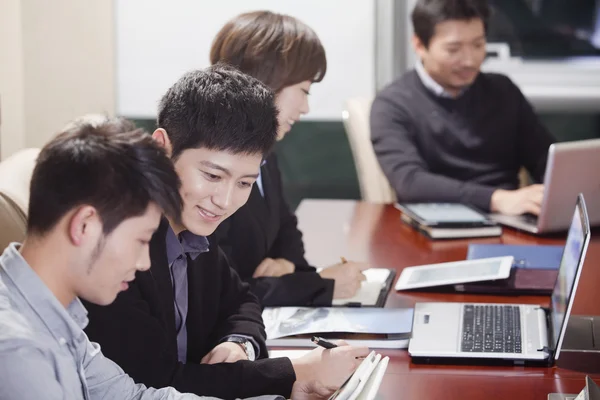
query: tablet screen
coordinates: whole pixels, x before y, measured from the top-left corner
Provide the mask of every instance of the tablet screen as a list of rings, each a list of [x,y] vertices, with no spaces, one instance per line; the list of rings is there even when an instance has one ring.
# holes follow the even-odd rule
[[[408,204],[402,205],[423,220],[432,222],[441,223],[460,222],[465,223],[480,222],[484,222],[487,220],[485,216],[461,204],[449,203],[421,203],[417,204]]]
[[[414,267],[408,267],[403,270],[396,286],[396,290],[424,287],[438,286],[442,285],[500,279],[505,279],[509,276],[513,260],[513,256],[490,258],[426,265]]]

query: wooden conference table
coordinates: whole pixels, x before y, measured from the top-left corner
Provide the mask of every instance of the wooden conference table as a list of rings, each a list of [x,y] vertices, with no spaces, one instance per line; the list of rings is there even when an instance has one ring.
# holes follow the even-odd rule
[[[400,222],[400,213],[392,206],[344,200],[304,200],[297,210],[299,227],[304,234],[307,260],[315,266],[324,266],[339,262],[341,255],[350,260],[370,262],[372,267],[393,268],[400,272],[404,267],[465,259],[468,243],[543,244],[564,244],[566,233],[550,237],[537,237],[505,228],[502,237],[496,238],[442,241],[432,241]],[[546,399],[548,393],[578,393],[584,386],[585,373],[557,368],[416,365],[412,363],[406,350],[380,350],[382,354],[390,357],[390,364],[380,390],[381,397],[386,400],[397,399]],[[600,295],[596,295],[600,288],[600,233],[594,229],[574,305],[574,314],[591,315],[600,315]],[[417,293],[403,293],[392,290],[385,307],[409,307],[418,301],[450,301],[520,303],[549,305],[549,297],[537,296],[505,296]],[[600,383],[600,374],[591,376]]]

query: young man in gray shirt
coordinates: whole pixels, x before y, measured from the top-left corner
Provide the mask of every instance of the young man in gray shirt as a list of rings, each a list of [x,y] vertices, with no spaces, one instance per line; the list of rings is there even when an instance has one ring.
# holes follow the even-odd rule
[[[107,120],[101,123],[74,123],[41,150],[31,181],[27,236],[23,244],[12,243],[0,257],[0,389],[0,398],[4,400],[51,399],[198,399],[195,395],[181,394],[172,388],[152,389],[136,383],[116,364],[103,356],[98,345],[89,341],[82,329],[87,325],[87,313],[79,298],[104,306],[113,302],[119,292],[126,290],[136,271],[147,270],[150,265],[148,242],[159,224],[163,212],[178,220],[183,202],[179,194],[180,181],[169,158],[147,133],[135,129],[131,123],[123,120]],[[296,398],[308,397],[315,385],[297,385],[292,395]],[[263,396],[264,399],[280,399],[280,396]]]

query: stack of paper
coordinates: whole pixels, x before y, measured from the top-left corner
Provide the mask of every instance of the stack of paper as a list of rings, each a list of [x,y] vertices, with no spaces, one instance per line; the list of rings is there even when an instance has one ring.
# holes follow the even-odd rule
[[[413,317],[413,309],[359,308],[332,307],[327,308],[281,307],[267,308],[263,311],[263,318],[267,334],[267,346],[315,347],[310,340],[311,335],[318,335],[331,339],[344,339],[350,344],[367,346],[375,348],[406,348],[411,334]]]

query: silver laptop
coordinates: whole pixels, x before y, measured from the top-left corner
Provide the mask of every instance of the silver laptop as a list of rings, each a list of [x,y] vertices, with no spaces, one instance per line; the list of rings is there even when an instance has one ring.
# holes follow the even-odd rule
[[[413,331],[408,350],[413,358],[426,358],[433,363],[437,358],[454,359],[496,359],[520,361],[532,360],[552,362],[558,358],[572,306],[590,238],[590,228],[583,195],[579,194],[560,265],[558,277],[551,298],[550,309],[544,309],[539,305],[476,303],[417,303],[414,310]]]
[[[501,224],[536,234],[564,231],[568,228],[571,221],[571,210],[578,193],[583,193],[589,205],[588,213],[591,226],[600,226],[600,168],[600,139],[555,143],[550,146],[544,179],[545,191],[539,218],[531,215],[509,216],[491,213],[490,218]]]

